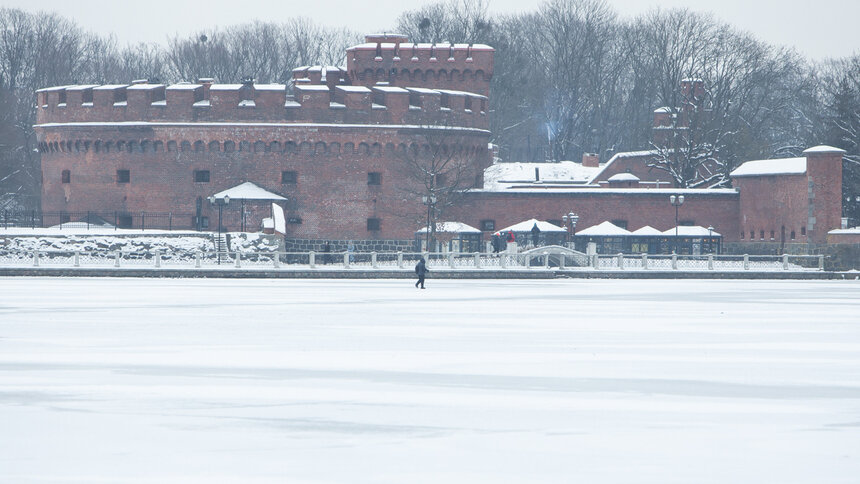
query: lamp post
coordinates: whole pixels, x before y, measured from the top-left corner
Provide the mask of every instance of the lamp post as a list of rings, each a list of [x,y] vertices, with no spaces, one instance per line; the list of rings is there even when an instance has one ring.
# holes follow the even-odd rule
[[[572,211],[562,216],[562,219],[566,225],[569,225],[570,229],[568,232],[568,243],[573,242],[575,246],[575,229],[579,216]]]
[[[708,233],[708,240],[709,248],[711,253],[714,253],[712,234],[713,230],[714,230],[713,226],[708,225],[710,226],[707,227]]]
[[[684,195],[670,195],[669,199],[671,205],[675,207],[675,236],[673,252],[677,253],[678,239],[679,208],[684,202]]]
[[[425,245],[425,249],[430,252],[431,221],[431,213],[437,200],[436,196],[431,191],[431,194],[422,196],[422,200],[423,204],[427,206],[427,223],[426,228],[427,232]]]
[[[221,250],[220,243],[221,245],[222,225],[222,217],[223,207],[229,203],[230,199],[226,194],[223,198],[218,198],[213,195],[209,197],[210,204],[218,206],[218,247],[217,253],[218,263],[220,266],[221,256]]]

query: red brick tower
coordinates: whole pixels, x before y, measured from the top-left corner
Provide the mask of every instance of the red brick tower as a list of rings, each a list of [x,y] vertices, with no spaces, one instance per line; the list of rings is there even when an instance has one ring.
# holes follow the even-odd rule
[[[837,148],[822,145],[807,149],[803,152],[807,159],[808,199],[809,212],[807,226],[810,242],[818,244],[826,244],[828,231],[840,228],[842,212],[842,159],[845,151]]]

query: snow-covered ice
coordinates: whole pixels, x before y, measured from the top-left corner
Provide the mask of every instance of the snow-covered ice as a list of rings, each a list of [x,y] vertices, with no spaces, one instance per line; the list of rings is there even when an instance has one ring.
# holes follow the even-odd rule
[[[416,290],[408,280],[245,280],[0,278],[0,482],[19,483],[428,483],[451,482],[534,483],[854,483],[860,473],[860,284],[856,281],[428,280],[428,290]]]

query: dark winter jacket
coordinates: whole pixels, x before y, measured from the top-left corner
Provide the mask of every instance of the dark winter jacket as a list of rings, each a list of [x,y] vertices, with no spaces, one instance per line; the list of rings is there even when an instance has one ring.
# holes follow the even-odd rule
[[[416,264],[415,268],[415,272],[420,276],[424,276],[429,271],[426,267],[425,261],[423,258]]]

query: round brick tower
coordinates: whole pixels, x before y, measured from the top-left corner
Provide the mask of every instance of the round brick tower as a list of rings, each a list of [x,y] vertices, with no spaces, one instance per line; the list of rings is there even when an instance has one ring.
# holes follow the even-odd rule
[[[368,36],[368,43],[348,49],[348,68],[312,66],[295,70],[292,84],[215,84],[208,80],[168,85],[137,81],[129,85],[84,85],[53,87],[37,91],[38,112],[36,129],[42,158],[42,210],[60,212],[121,212],[123,224],[135,226],[141,213],[175,213],[175,228],[199,228],[201,219],[213,230],[217,229],[217,210],[206,199],[214,194],[248,181],[286,198],[287,239],[378,240],[390,239],[409,240],[424,221],[426,210],[421,201],[424,181],[409,166],[413,160],[443,156],[459,160],[466,188],[482,184],[482,170],[490,164],[487,98],[493,52],[489,46],[410,44],[401,36]],[[256,230],[262,217],[269,215],[268,203],[245,205],[246,228]],[[239,230],[239,207],[224,209],[224,227],[229,230]],[[402,63],[410,68],[394,71]]]

